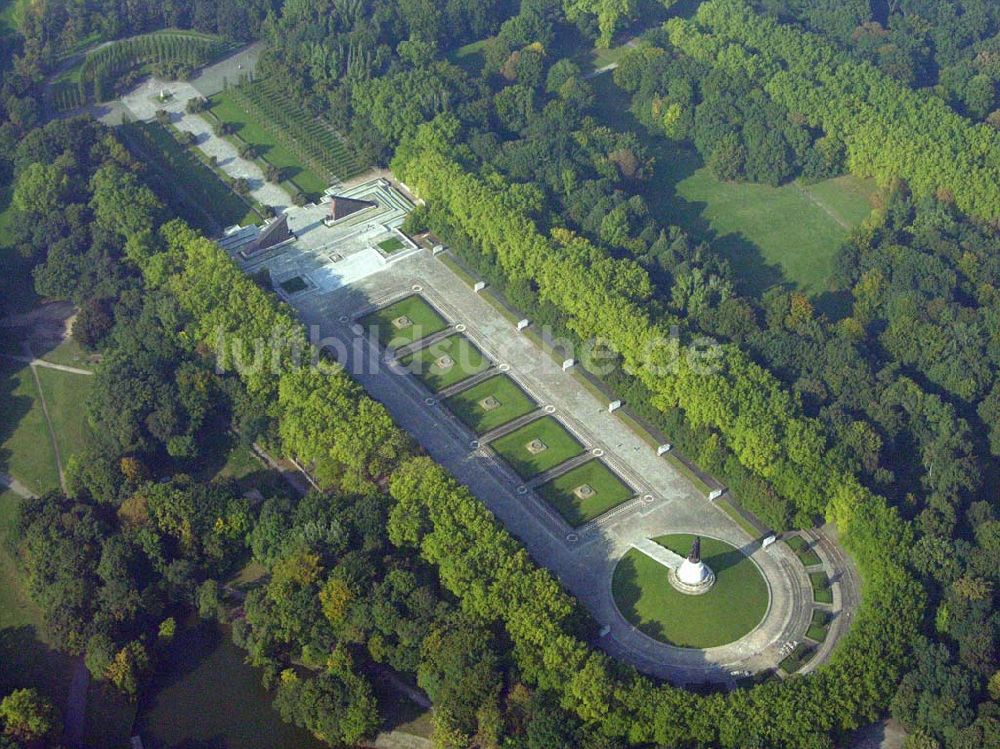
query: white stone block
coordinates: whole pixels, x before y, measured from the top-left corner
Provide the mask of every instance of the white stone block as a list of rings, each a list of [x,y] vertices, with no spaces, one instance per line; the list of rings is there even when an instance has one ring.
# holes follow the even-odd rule
[[[617,410],[621,408],[623,404],[621,400],[616,400],[609,403],[608,407],[608,411],[612,413]]]
[[[762,548],[766,549],[767,548],[775,543],[777,539],[775,535],[770,535],[765,538],[761,541]]]
[[[480,292],[486,288],[486,283],[483,281],[479,281],[474,284],[473,289],[476,293]]]
[[[517,330],[522,331],[526,329],[530,325],[530,321],[527,319],[521,319],[517,324]]]
[[[562,364],[562,371],[566,371],[570,369],[575,365],[575,360],[572,358],[570,358],[565,360]]]
[[[722,496],[725,490],[723,489],[718,489],[711,491],[707,498],[711,501],[714,501]]]
[[[667,453],[672,449],[672,445],[668,443],[660,445],[657,449],[657,455],[661,456]]]
[[[445,247],[443,245],[437,244],[439,245],[435,245],[432,249],[432,253],[433,255],[437,255],[444,251]]]

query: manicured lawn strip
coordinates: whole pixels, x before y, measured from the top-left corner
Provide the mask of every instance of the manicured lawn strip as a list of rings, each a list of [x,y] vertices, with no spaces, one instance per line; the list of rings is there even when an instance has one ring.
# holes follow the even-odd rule
[[[822,560],[805,539],[799,536],[791,536],[785,541],[798,557],[804,566],[808,567],[821,564]]]
[[[72,456],[81,452],[90,436],[90,432],[85,415],[85,406],[94,378],[83,375],[69,373],[39,366],[36,371],[42,386],[52,425],[59,448],[64,468]]]
[[[558,420],[550,416],[546,416],[522,427],[512,433],[492,442],[490,446],[508,462],[518,475],[527,480],[572,458],[583,452],[583,447]],[[536,454],[529,453],[526,445],[537,438],[548,448]]]
[[[94,355],[86,351],[72,338],[69,338],[55,348],[49,351],[35,350],[34,353],[38,358],[51,363],[87,370],[94,370],[95,364]]]
[[[537,491],[563,518],[570,525],[576,527],[596,518],[634,496],[635,492],[600,460],[595,459],[566,473],[539,487]],[[588,484],[595,492],[594,496],[582,500],[574,494],[575,488]]]
[[[688,479],[697,490],[703,494],[707,495],[710,493],[710,489],[706,483],[692,470],[672,452],[669,452],[664,455],[664,459],[678,472]]]
[[[456,384],[486,370],[490,365],[489,361],[469,339],[462,335],[453,335],[438,341],[404,358],[401,363],[433,391],[438,391]],[[441,356],[449,356],[454,363],[450,369],[442,370],[435,364]]]
[[[697,596],[684,595],[669,585],[667,568],[637,550],[629,550],[615,569],[612,585],[613,594],[619,610],[632,624],[655,639],[682,647],[707,648],[733,642],[754,629],[766,613],[768,602],[767,585],[754,563],[737,549],[723,542],[702,537],[702,558],[716,573],[716,583],[708,592]],[[687,556],[694,537],[686,534],[670,534],[653,540],[676,553]]]
[[[813,597],[816,602],[828,604],[832,604],[833,600],[832,590],[829,579],[825,572],[816,572],[809,575],[811,585],[813,589]]]
[[[444,253],[437,255],[437,258],[457,276],[470,287],[475,286],[476,280],[467,272],[451,257]]]
[[[293,186],[295,191],[300,191],[314,197],[321,195],[328,185],[322,178],[304,167],[300,159],[289,149],[282,145],[260,124],[236,104],[230,92],[224,91],[210,98],[211,111],[219,120],[233,124],[240,139],[254,147],[258,155],[282,171],[285,177]]]
[[[827,629],[824,627],[814,626],[810,626],[806,633],[807,637],[817,642],[821,642],[825,641],[827,634]]]
[[[811,621],[811,626],[828,627],[830,620],[830,613],[821,609],[814,609],[812,614]]]
[[[383,241],[378,244],[378,247],[385,252],[391,254],[406,248],[406,244],[402,240],[397,237],[394,237]]]
[[[29,366],[0,357],[0,455],[0,472],[9,473],[37,493],[58,489],[60,484],[53,448],[37,388]]]
[[[812,656],[813,652],[813,647],[804,643],[800,643],[792,652],[791,654],[781,661],[780,666],[781,670],[787,674],[791,674],[796,672],[808,662]]]
[[[508,423],[537,409],[537,405],[511,378],[501,374],[484,381],[447,399],[445,403],[456,416],[478,434],[482,434]],[[494,397],[502,404],[494,410],[486,411],[481,406],[479,402],[490,396]]]
[[[420,295],[412,295],[389,306],[365,316],[360,322],[365,329],[377,328],[378,337],[383,346],[397,348],[437,333],[448,327],[448,323]],[[397,329],[392,321],[405,316],[413,323],[410,327]]]

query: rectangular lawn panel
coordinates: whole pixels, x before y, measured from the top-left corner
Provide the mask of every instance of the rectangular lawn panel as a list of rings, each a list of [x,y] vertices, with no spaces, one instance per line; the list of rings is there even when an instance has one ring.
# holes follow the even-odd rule
[[[809,627],[806,633],[807,637],[817,642],[822,642],[826,639],[827,633],[826,627],[814,626]]]
[[[400,251],[406,247],[405,243],[397,237],[394,237],[383,241],[378,244],[378,247],[386,253],[391,254]]]
[[[601,461],[594,459],[566,473],[539,487],[538,492],[563,518],[570,525],[576,527],[595,519],[633,496],[635,492]],[[589,497],[580,488],[589,486],[593,493]]]
[[[788,674],[794,673],[804,666],[810,659],[813,653],[812,647],[801,642],[791,654],[781,661],[780,666],[781,670]]]
[[[508,423],[535,410],[537,405],[513,380],[504,375],[498,375],[482,382],[447,399],[445,403],[456,416],[479,435]],[[493,398],[498,405],[488,409],[483,405],[488,398]]]
[[[813,589],[814,601],[821,603],[832,604],[833,597],[829,579],[823,571],[809,574],[810,581]]]
[[[437,333],[447,328],[448,324],[434,308],[418,295],[414,295],[365,316],[360,322],[365,329],[376,328],[379,339],[383,346],[398,348]]]
[[[508,462],[518,475],[526,480],[555,467],[583,452],[583,447],[558,420],[550,416],[545,416],[491,443],[491,447]],[[539,451],[533,451],[531,445],[538,445]]]
[[[430,389],[436,392],[461,382],[489,368],[490,362],[469,339],[461,335],[453,335],[438,341],[404,358],[401,363]]]
[[[820,558],[805,539],[799,536],[792,536],[785,541],[798,557],[804,566],[808,567],[818,565],[822,563]]]

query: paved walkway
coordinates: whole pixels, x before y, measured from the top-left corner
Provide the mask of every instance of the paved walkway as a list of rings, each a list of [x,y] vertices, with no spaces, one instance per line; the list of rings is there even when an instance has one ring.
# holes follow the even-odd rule
[[[208,156],[215,156],[221,169],[231,177],[247,179],[252,196],[261,204],[274,207],[279,213],[293,204],[291,197],[281,186],[267,182],[261,168],[254,162],[241,158],[235,146],[224,138],[216,136],[209,121],[200,115],[190,114],[184,110],[189,99],[202,97],[201,93],[189,82],[169,82],[154,78],[150,78],[121,100],[134,119],[145,121],[154,120],[158,109],[169,112],[171,124],[179,130],[194,133],[197,147]],[[159,98],[160,91],[167,91],[173,96],[163,103]]]
[[[732,682],[731,671],[758,671],[777,666],[790,644],[802,637],[810,622],[812,607],[809,581],[804,568],[783,543],[764,549],[723,512],[711,503],[587,389],[549,357],[437,259],[427,252],[416,254],[354,284],[336,291],[306,295],[291,300],[307,324],[315,325],[317,334],[342,348],[338,355],[353,375],[433,457],[473,491],[526,546],[536,562],[550,569],[610,633],[598,643],[606,650],[646,672],[679,683]],[[540,405],[548,406],[593,455],[599,455],[638,491],[640,496],[580,530],[569,528],[548,504],[523,487],[523,482],[486,447],[472,447],[474,435],[402,368],[386,363],[379,348],[366,338],[358,338],[344,321],[375,305],[380,306],[418,290],[453,323],[466,325],[465,334],[495,363],[508,371]],[[706,650],[674,648],[637,631],[619,612],[610,587],[617,562],[635,545],[665,533],[690,533],[722,540],[742,549],[759,566],[770,588],[770,604],[762,625],[735,643]]]
[[[255,70],[261,52],[264,48],[264,42],[257,42],[245,47],[228,57],[202,69],[190,82],[192,86],[204,96],[209,97],[222,91],[229,85],[236,85],[242,76],[247,76]]]
[[[664,566],[670,569],[675,570],[679,568],[684,561],[684,557],[647,538],[641,538],[632,541],[632,547]]]
[[[0,356],[13,360],[28,364],[33,367],[41,367],[78,375],[89,376],[94,376],[93,371],[50,362],[43,359],[34,358],[26,356],[21,356],[6,354],[0,354]]]

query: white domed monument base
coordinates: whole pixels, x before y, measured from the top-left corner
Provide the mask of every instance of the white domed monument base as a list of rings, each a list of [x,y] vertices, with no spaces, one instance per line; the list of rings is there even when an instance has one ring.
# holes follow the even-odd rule
[[[711,568],[700,559],[700,538],[695,537],[691,551],[688,556],[679,566],[669,569],[668,580],[673,587],[680,592],[690,595],[700,595],[709,591],[715,582],[715,575]]]

